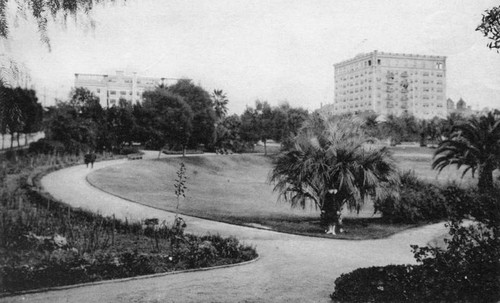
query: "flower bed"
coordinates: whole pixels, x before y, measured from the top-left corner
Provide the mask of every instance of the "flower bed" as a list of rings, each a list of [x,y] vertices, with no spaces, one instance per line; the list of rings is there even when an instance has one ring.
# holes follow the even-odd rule
[[[195,236],[182,233],[183,229],[153,220],[153,225],[145,226],[138,222],[123,222],[110,217],[105,217],[79,209],[74,209],[37,190],[39,177],[45,172],[53,169],[53,165],[31,168],[33,162],[26,158],[26,162],[20,163],[17,169],[4,175],[0,189],[0,295],[7,295],[18,291],[129,277],[141,275],[207,267],[244,262],[256,258],[257,254],[254,248],[243,245],[235,238],[224,238],[218,235]],[[71,164],[57,159],[58,167],[64,167]]]

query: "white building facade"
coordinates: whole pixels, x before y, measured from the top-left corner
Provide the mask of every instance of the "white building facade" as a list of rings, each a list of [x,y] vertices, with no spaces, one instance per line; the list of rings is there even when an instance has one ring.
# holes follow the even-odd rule
[[[444,119],[447,115],[446,84],[446,56],[430,56],[409,54],[387,53],[375,51],[370,53],[360,54],[354,58],[335,64],[335,96],[334,103],[324,107],[322,111],[332,114],[356,113],[371,111],[381,115],[395,115],[410,114],[421,119],[430,119],[436,116]]]
[[[178,79],[146,77],[139,76],[135,73],[132,75],[126,75],[121,71],[117,71],[115,75],[93,74],[75,74],[75,87],[83,87],[91,91],[99,98],[101,106],[104,108],[111,107],[117,105],[120,99],[124,99],[133,103],[141,102],[142,98],[142,94],[147,90],[151,90],[160,85],[168,85],[177,80]]]

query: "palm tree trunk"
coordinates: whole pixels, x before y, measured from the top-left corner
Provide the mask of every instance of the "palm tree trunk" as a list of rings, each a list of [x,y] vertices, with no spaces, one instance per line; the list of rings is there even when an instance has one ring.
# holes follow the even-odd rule
[[[321,219],[323,227],[324,226],[326,234],[330,234],[335,235],[339,233],[343,232],[342,225],[342,221],[341,214],[340,210],[335,210],[332,209],[328,210],[322,210],[321,215]]]
[[[478,187],[481,190],[487,190],[492,188],[493,186],[493,175],[492,177],[493,170],[491,166],[487,164],[482,164],[479,166]]]

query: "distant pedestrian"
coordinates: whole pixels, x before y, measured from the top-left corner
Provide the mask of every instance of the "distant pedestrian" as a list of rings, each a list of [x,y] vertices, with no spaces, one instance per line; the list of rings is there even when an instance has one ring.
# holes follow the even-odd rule
[[[88,153],[84,155],[84,161],[86,165],[87,169],[89,165],[90,164],[91,164],[91,168],[93,168],[93,165],[96,159],[96,154],[94,153]]]

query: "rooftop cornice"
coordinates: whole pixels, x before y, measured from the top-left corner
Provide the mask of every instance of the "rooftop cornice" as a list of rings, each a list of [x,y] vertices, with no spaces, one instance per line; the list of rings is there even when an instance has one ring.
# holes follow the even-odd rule
[[[402,57],[412,59],[431,59],[446,60],[447,56],[424,55],[414,54],[396,53],[384,52],[380,52],[376,50],[372,52],[359,54],[352,58],[347,60],[342,61],[333,65],[337,67],[362,60],[367,58],[374,57],[385,57],[400,58]]]

